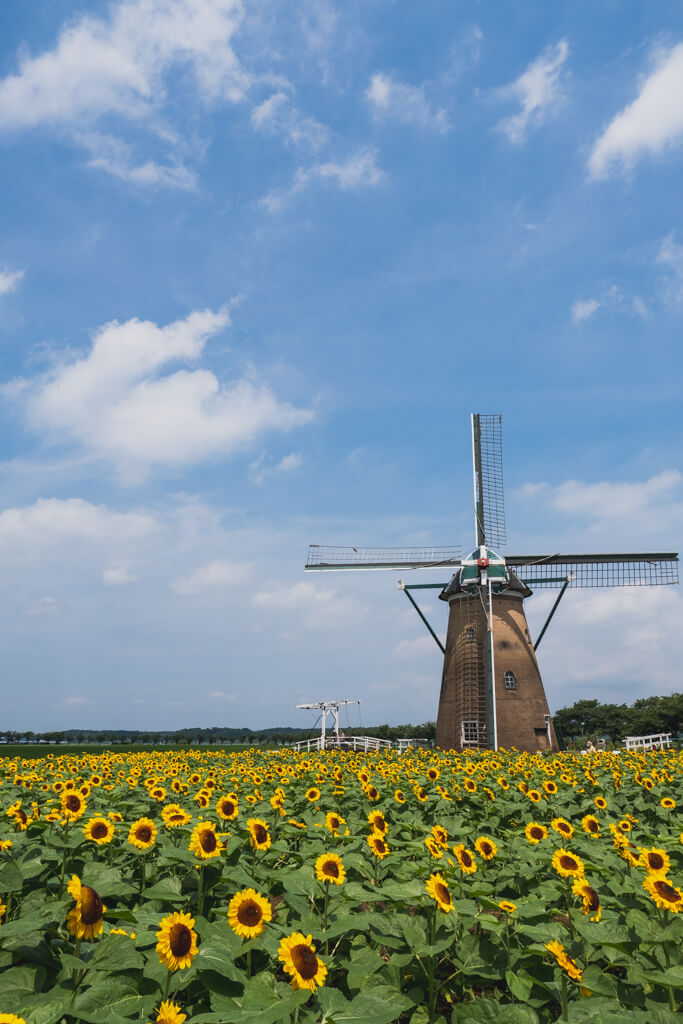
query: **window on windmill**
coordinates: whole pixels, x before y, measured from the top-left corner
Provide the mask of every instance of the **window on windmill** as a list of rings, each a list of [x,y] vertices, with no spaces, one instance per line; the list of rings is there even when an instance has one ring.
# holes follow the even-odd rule
[[[479,724],[477,720],[463,720],[461,724],[461,739],[462,745],[475,744],[479,742]]]
[[[507,671],[504,676],[505,688],[508,689],[517,689],[517,681],[515,676],[512,671]]]
[[[473,643],[475,640],[475,628],[472,626],[468,626],[466,629],[466,643]]]

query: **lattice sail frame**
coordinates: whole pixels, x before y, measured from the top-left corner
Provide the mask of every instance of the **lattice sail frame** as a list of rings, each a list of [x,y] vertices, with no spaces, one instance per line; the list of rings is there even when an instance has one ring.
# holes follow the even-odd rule
[[[520,579],[533,589],[561,588],[566,582],[569,588],[600,588],[675,585],[679,583],[679,563],[677,553],[654,553],[550,555],[510,555],[505,558],[506,565],[511,568]]]
[[[463,550],[459,547],[387,548],[344,546],[327,546],[311,544],[309,548],[305,570],[357,569],[402,569],[435,567],[456,568],[460,565]]]
[[[502,452],[502,415],[472,414],[473,472],[474,477],[475,529],[478,544],[485,544],[494,548],[503,547],[507,544],[504,499]]]

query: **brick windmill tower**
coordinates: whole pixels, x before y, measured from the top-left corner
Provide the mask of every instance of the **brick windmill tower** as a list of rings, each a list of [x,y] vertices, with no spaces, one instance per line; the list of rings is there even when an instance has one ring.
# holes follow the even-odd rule
[[[514,747],[528,751],[558,748],[535,652],[567,588],[662,585],[678,583],[678,553],[501,555],[497,550],[506,544],[502,464],[501,416],[471,414],[473,468],[475,547],[464,559],[457,548],[402,549],[310,546],[305,570],[400,569],[450,568],[453,573],[449,583],[399,584],[444,655],[444,660],[436,730],[436,745],[445,749]],[[410,592],[433,587],[440,590],[439,598],[450,606],[445,648]],[[532,589],[558,588],[559,594],[535,643],[531,640],[523,604],[532,593]]]

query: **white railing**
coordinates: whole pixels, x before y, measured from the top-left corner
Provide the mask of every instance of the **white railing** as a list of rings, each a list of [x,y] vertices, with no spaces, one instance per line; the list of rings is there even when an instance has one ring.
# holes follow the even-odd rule
[[[671,733],[655,734],[644,736],[627,736],[624,741],[624,745],[627,750],[636,750],[641,749],[650,750],[655,748],[660,749],[671,746]]]
[[[430,742],[426,739],[400,739],[394,742],[384,739],[368,736],[338,737],[334,734],[328,734],[325,738],[318,736],[312,739],[298,741],[292,745],[295,752],[309,752],[313,750],[337,749],[367,752],[393,749],[403,752],[410,747],[423,746],[428,746]]]

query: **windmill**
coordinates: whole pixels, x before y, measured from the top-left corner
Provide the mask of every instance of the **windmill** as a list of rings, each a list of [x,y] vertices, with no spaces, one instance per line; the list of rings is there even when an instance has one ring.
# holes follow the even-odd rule
[[[498,550],[506,544],[502,460],[501,415],[471,414],[474,504],[475,548],[464,558],[459,547],[413,549],[309,546],[306,571],[351,570],[409,570],[442,567],[453,572],[449,583],[398,583],[443,653],[444,660],[436,730],[436,745],[446,749],[515,747],[520,750],[557,749],[557,742],[535,653],[567,589],[580,588],[667,585],[678,584],[678,554],[669,552],[576,554],[531,554],[502,556]],[[410,592],[433,588],[441,590],[439,597],[450,606],[445,648]],[[531,639],[523,605],[534,589],[555,588],[560,591],[534,644]]]

